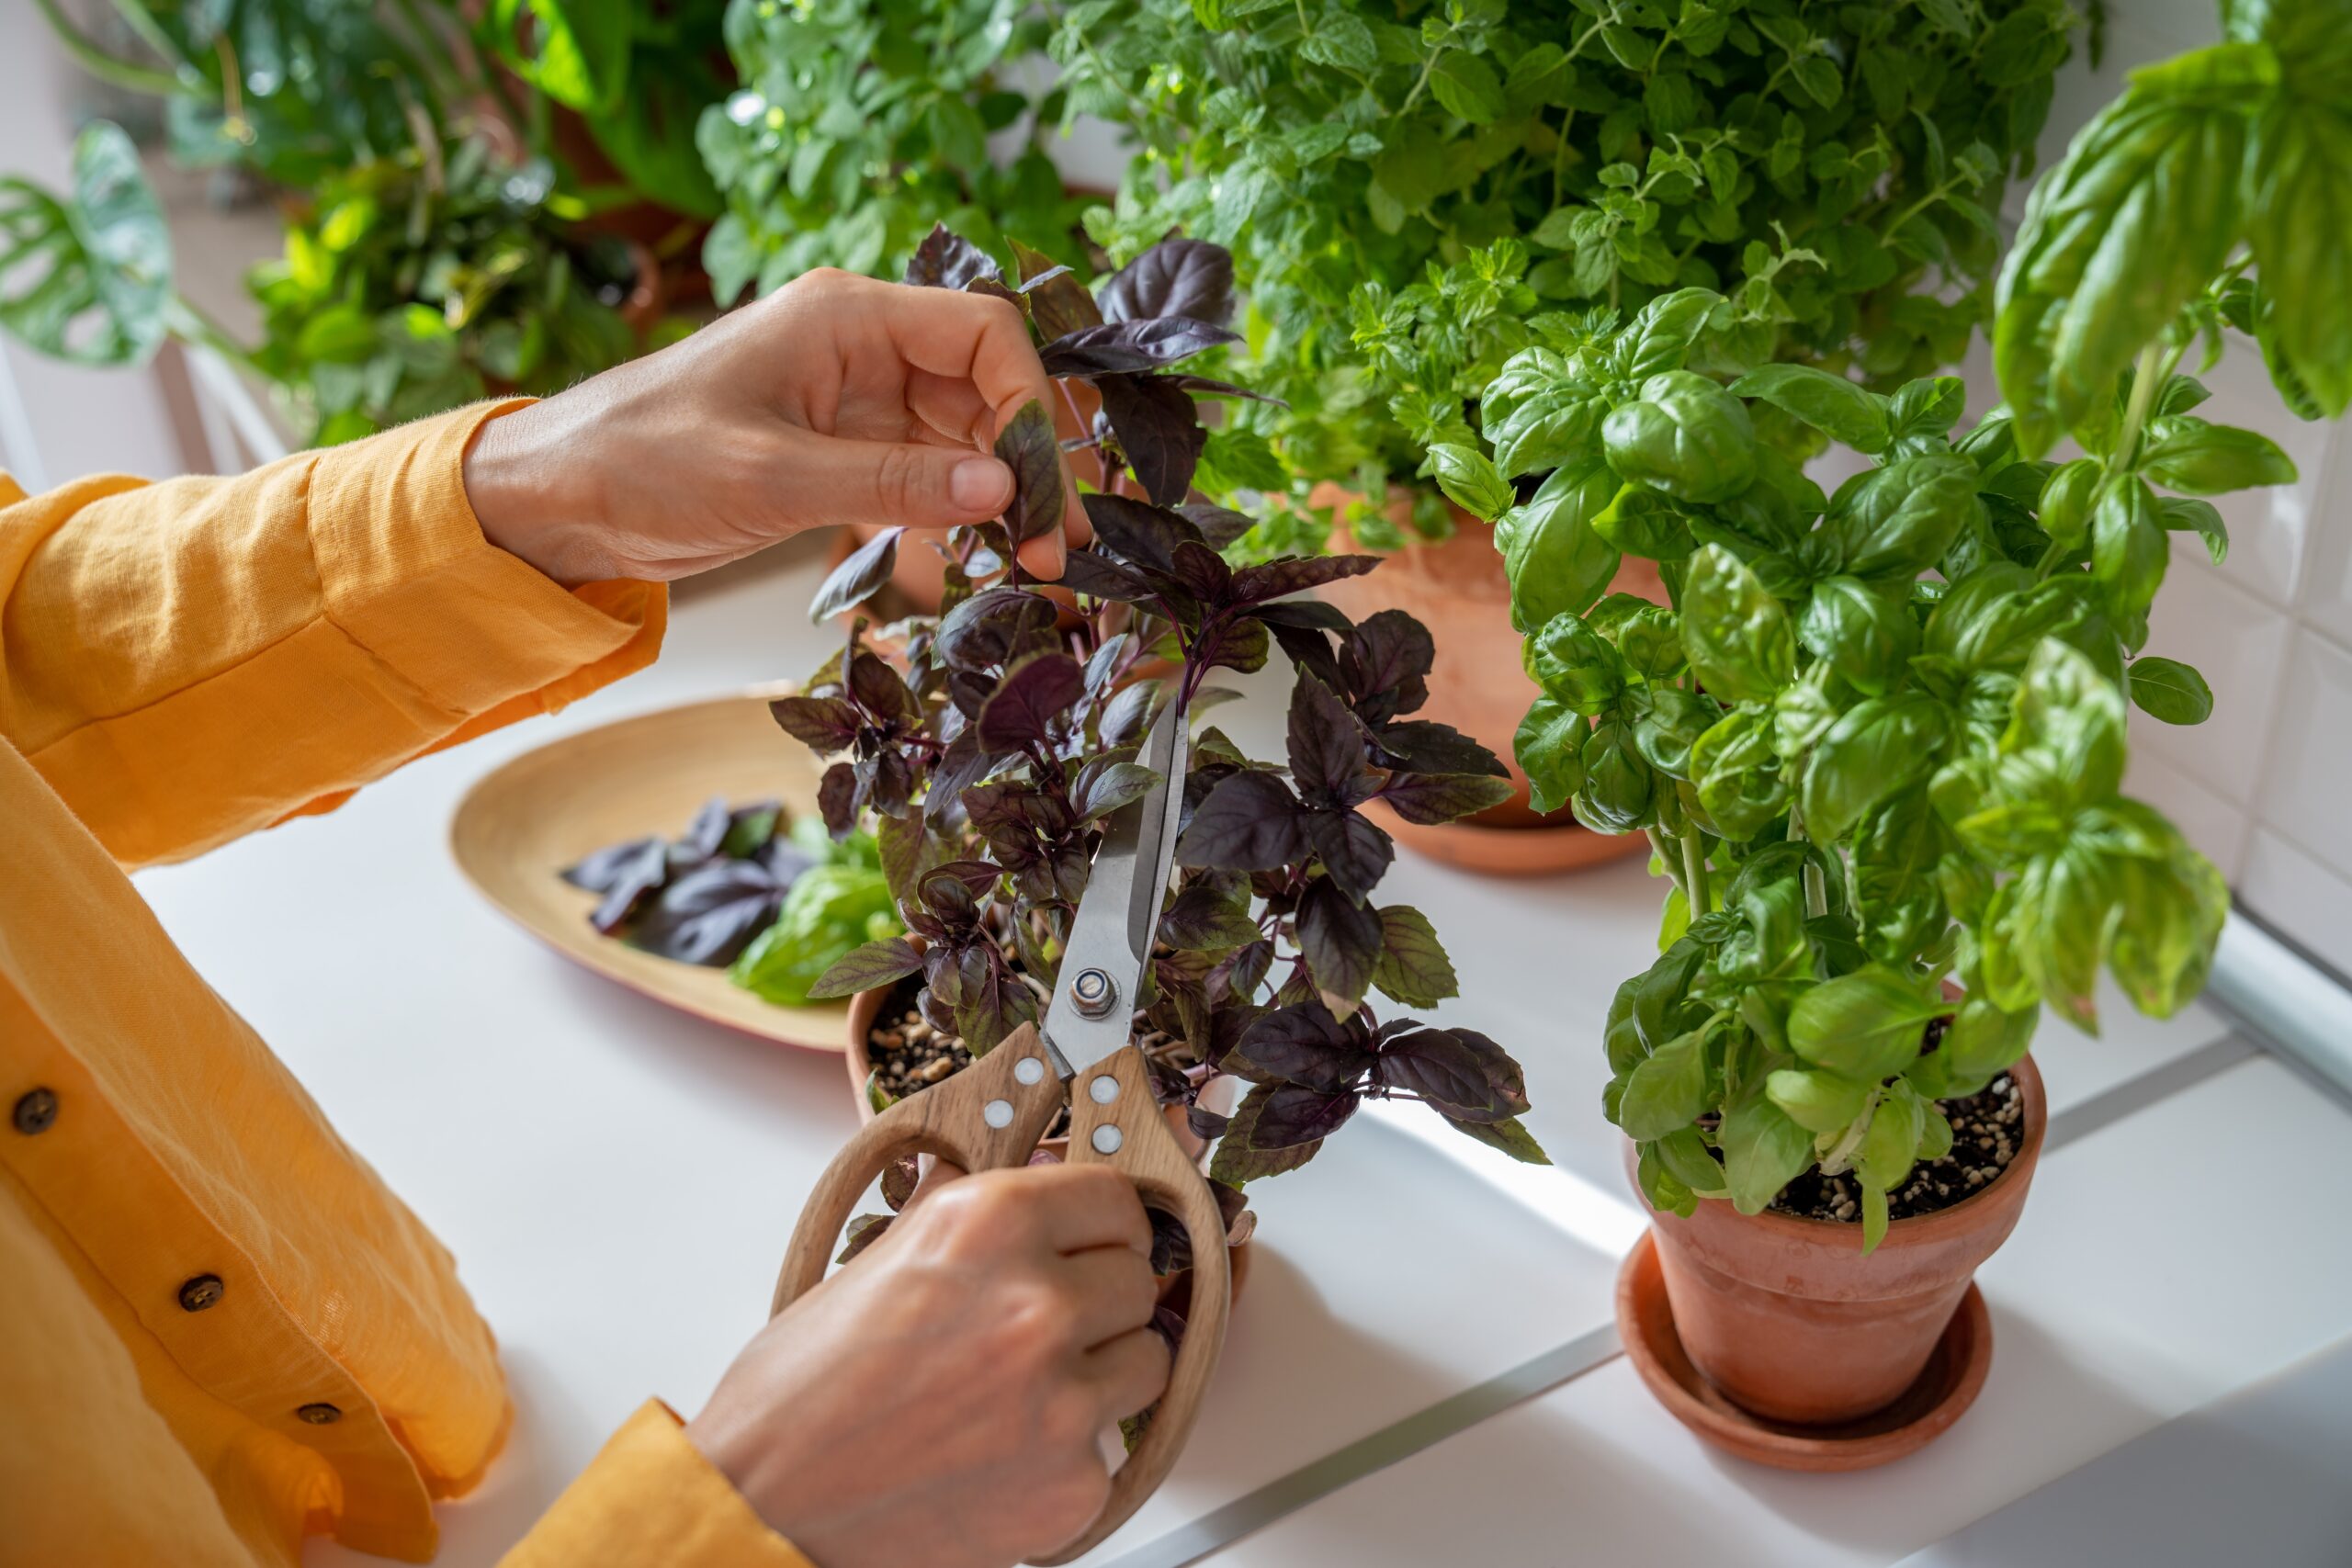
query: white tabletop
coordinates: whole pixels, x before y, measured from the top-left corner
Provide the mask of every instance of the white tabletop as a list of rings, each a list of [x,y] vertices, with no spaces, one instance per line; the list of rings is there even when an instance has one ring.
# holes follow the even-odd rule
[[[771,1046],[678,1015],[574,968],[507,923],[465,886],[444,847],[449,814],[467,786],[501,760],[572,728],[807,671],[832,643],[802,613],[819,569],[812,560],[681,604],[659,665],[566,711],[413,765],[326,818],[304,819],[138,881],[199,968],[269,1039],[341,1129],[448,1244],[502,1345],[519,1414],[508,1451],[473,1498],[444,1506],[445,1564],[492,1564],[637,1404],[653,1393],[691,1413],[759,1321],[801,1194],[854,1122],[839,1060]],[[1713,1454],[1668,1418],[1618,1359],[1301,1509],[1216,1554],[1218,1563],[1701,1562],[1724,1551],[1753,1562],[1888,1563],[2183,1410],[2274,1371],[2352,1327],[2352,1263],[2332,1207],[2352,1152],[2352,1115],[2267,1057],[2207,1071],[2228,1023],[2201,1007],[2165,1026],[2135,1019],[2117,1002],[2108,1039],[2092,1042],[2049,1023],[2038,1049],[2056,1111],[2086,1131],[2047,1159],[2018,1232],[1982,1272],[1999,1349],[1978,1408],[1924,1455],[1861,1477],[1789,1477]],[[1639,1230],[1600,1104],[1599,1022],[1614,985],[1652,954],[1657,893],[1637,863],[1562,879],[1510,883],[1464,875],[1402,856],[1382,893],[1427,910],[1453,953],[1465,994],[1436,1013],[1508,1043],[1528,1066],[1534,1126],[1560,1169],[1492,1185],[1480,1149],[1449,1134],[1425,1141],[1380,1122],[1351,1129],[1310,1167],[1252,1189],[1262,1215],[1256,1262],[1203,1424],[1170,1485],[1098,1555],[1104,1561],[1609,1322],[1615,1261]],[[1261,695],[1216,715],[1245,743],[1279,751],[1280,709]],[[304,1558],[312,1566],[371,1561],[319,1540]],[[1281,668],[1243,684],[1274,692]]]

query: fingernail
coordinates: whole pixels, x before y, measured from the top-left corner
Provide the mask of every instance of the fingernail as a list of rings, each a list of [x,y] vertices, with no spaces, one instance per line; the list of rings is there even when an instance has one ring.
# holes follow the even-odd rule
[[[958,462],[950,474],[949,494],[953,503],[960,509],[976,512],[999,512],[1011,498],[1012,477],[1007,466],[995,458],[976,457]]]

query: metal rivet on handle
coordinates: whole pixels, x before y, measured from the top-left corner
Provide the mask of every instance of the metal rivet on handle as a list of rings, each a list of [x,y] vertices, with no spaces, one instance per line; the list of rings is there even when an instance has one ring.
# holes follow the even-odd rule
[[[983,1108],[983,1118],[988,1126],[993,1129],[1003,1130],[1011,1125],[1014,1116],[1014,1108],[1010,1100],[1000,1099],[988,1101]]]
[[[1096,1152],[1105,1155],[1115,1154],[1123,1145],[1123,1134],[1117,1125],[1106,1123],[1096,1128],[1091,1134],[1091,1143]]]
[[[1014,1065],[1014,1075],[1017,1081],[1025,1086],[1034,1086],[1044,1078],[1046,1068],[1042,1059],[1035,1056],[1022,1057]]]
[[[1119,1096],[1120,1087],[1117,1078],[1106,1074],[1094,1077],[1089,1086],[1089,1093],[1095,1103],[1107,1105],[1113,1103]]]

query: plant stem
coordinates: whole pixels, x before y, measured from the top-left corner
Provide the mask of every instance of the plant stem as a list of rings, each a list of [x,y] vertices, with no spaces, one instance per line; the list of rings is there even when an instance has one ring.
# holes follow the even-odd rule
[[[1680,836],[1680,849],[1683,866],[1684,890],[1690,919],[1696,920],[1710,912],[1710,893],[1702,830],[1694,825]]]
[[[1801,874],[1808,919],[1817,919],[1826,914],[1826,885],[1820,868],[1808,856]],[[1801,807],[1792,799],[1789,819],[1789,839],[1795,841],[1811,841],[1804,822]]]
[[[188,90],[175,73],[148,67],[111,55],[78,30],[62,9],[58,0],[34,0],[62,47],[77,64],[96,78],[126,90],[157,96],[175,96]]]
[[[2137,361],[2130,397],[2109,467],[2113,471],[2127,470],[2135,456],[2137,445],[2147,415],[2154,405],[2162,382],[2169,378],[2163,366],[2165,348],[2160,339],[2144,344]]]

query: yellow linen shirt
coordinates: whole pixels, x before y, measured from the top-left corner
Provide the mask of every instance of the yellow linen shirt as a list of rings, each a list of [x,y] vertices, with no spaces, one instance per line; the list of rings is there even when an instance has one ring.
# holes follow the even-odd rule
[[[124,868],[187,857],[296,814],[327,809],[410,758],[569,701],[651,661],[666,624],[662,588],[617,581],[566,591],[485,540],[463,492],[460,461],[474,430],[514,402],[479,406],[231,479],[89,479],[34,499],[0,473],[0,1564],[65,1568],[293,1568],[311,1532],[406,1562],[429,1560],[438,1540],[431,1502],[472,1487],[500,1449],[511,1415],[493,1343],[436,1240],[352,1150],[249,1027],[192,969],[132,887]],[[650,1400],[506,1560],[509,1568],[639,1564],[809,1568],[684,1438],[674,1414]]]

